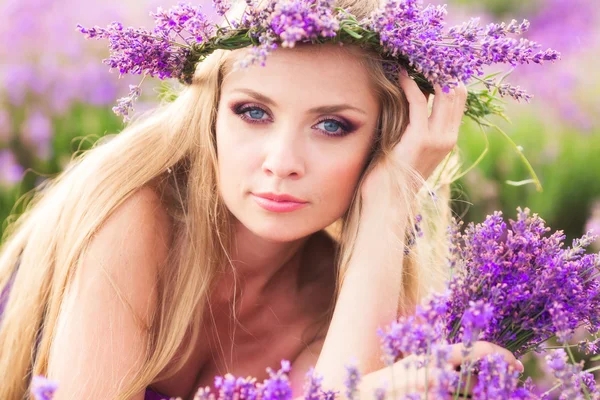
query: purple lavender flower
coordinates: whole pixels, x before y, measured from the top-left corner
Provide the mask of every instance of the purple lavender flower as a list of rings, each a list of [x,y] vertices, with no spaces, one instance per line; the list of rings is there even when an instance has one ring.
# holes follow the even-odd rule
[[[455,371],[449,361],[451,353],[451,347],[445,343],[442,343],[432,346],[432,353],[434,364],[437,374],[433,380],[432,391],[435,399],[448,399],[452,398],[451,393],[458,389],[459,379],[459,373]]]
[[[385,400],[387,393],[387,389],[384,385],[384,387],[379,387],[374,390],[374,396],[375,400]]]
[[[490,354],[482,359],[478,364],[479,371],[477,384],[474,389],[473,394],[474,399],[498,400],[513,399],[531,399],[532,395],[526,388],[518,387],[519,381],[519,373],[508,364],[500,354]]]
[[[381,347],[384,353],[384,360],[388,366],[393,364],[397,358],[410,354],[421,355],[427,355],[431,345],[440,341],[442,337],[443,327],[438,321],[433,321],[415,316],[410,316],[406,317],[401,317],[398,321],[394,321],[385,331],[380,328],[377,332],[381,339]]]
[[[484,28],[479,26],[479,20],[475,18],[459,26],[452,27],[444,33],[444,18],[446,14],[445,6],[428,5],[425,9],[418,0],[390,0],[382,7],[373,13],[369,21],[371,29],[379,34],[381,46],[393,57],[404,56],[415,70],[423,74],[429,82],[440,84],[446,92],[460,81],[467,82],[473,77],[483,75],[483,66],[500,63],[513,65],[535,63],[541,64],[547,61],[556,61],[561,56],[555,50],[536,51],[541,47],[538,43],[522,38],[518,40],[507,36],[507,34],[519,34],[527,30],[529,25],[526,20],[519,24],[514,20],[507,26],[503,24],[491,24]],[[523,91],[509,86],[503,86],[500,95],[515,95],[521,98],[525,96]]]
[[[597,397],[598,393],[598,388],[595,379],[594,375],[591,373],[586,371],[582,371],[579,375],[580,382],[584,385],[587,391],[591,394],[597,395],[594,397]]]
[[[547,309],[551,317],[553,327],[560,342],[565,342],[570,339],[576,327],[578,321],[569,318],[569,311],[565,309],[565,305],[555,302]]]
[[[201,6],[195,6],[181,2],[177,5],[166,11],[159,7],[156,13],[151,13],[155,21],[156,26],[154,30],[155,34],[167,40],[175,41],[176,37],[171,33],[174,33],[187,44],[191,44],[191,39],[195,39],[198,43],[208,40],[214,33],[213,25],[207,17],[201,10]],[[218,11],[225,10],[226,5],[219,2],[219,6],[224,7]],[[186,32],[190,35],[185,37]]]
[[[130,116],[133,111],[133,104],[141,94],[141,90],[140,85],[130,85],[130,91],[128,96],[118,99],[118,103],[117,106],[113,107],[113,111],[116,115],[120,115],[124,117],[124,121],[128,121],[132,118]]]
[[[333,390],[328,390],[324,391],[322,396],[322,400],[335,400],[339,398],[339,391]]]
[[[416,242],[416,238],[419,237],[423,237],[423,232],[421,228],[420,224],[422,220],[422,216],[418,213],[415,217],[415,223],[413,228],[410,232],[410,235],[404,250],[404,254],[406,255],[410,253],[411,246],[412,248]]]
[[[567,357],[566,352],[562,349],[556,349],[545,357],[548,366],[553,373],[561,372],[564,371],[567,366]]]
[[[322,393],[322,383],[323,377],[315,371],[314,367],[311,367],[305,376],[304,393],[304,400],[320,400]]]
[[[499,83],[498,80],[490,78],[483,81],[484,86],[489,90],[497,89],[499,94],[502,96],[507,96],[511,97],[517,101],[524,100],[526,102],[530,102],[534,95],[529,94],[523,89],[519,86],[514,86],[507,83]]]
[[[466,348],[472,347],[473,342],[477,340],[479,333],[483,330],[487,328],[490,321],[493,317],[493,307],[489,304],[482,300],[475,301],[469,301],[469,307],[462,316],[462,340]]]
[[[545,357],[547,362],[547,366],[558,381],[560,393],[560,399],[579,399],[583,400],[582,391],[583,388],[581,380],[581,365],[568,364],[566,352],[562,349],[556,349]],[[588,379],[590,378],[584,375],[583,379]]]
[[[215,9],[218,15],[223,16],[224,16],[231,7],[231,3],[230,5],[227,0],[213,0],[213,6]]]
[[[57,390],[58,386],[57,382],[48,379],[42,376],[34,376],[32,380],[31,389],[31,394],[34,396],[35,400],[51,400],[53,397],[55,391]]]
[[[600,338],[597,338],[593,340],[589,339],[581,341],[578,344],[578,350],[586,354],[587,355],[591,354],[595,354],[599,351]]]
[[[359,391],[358,386],[360,382],[361,378],[361,374],[356,365],[356,362],[353,360],[350,365],[345,365],[346,371],[346,378],[344,384],[346,388],[346,395],[347,399],[351,400],[355,400],[359,398]]]
[[[45,160],[50,158],[52,151],[51,141],[52,141],[54,131],[53,130],[52,123],[49,117],[39,110],[33,110],[28,116],[21,128],[22,133],[26,142],[27,142],[35,149],[37,156]]]
[[[4,185],[11,186],[18,182],[22,179],[24,172],[24,168],[18,163],[14,154],[11,150],[7,149],[2,149],[0,152],[0,183]]]
[[[121,23],[114,22],[106,28],[96,27],[88,29],[78,23],[77,29],[88,38],[108,39],[110,44],[111,56],[104,62],[112,68],[118,69],[120,73],[145,74],[162,79],[169,78],[184,79],[183,72],[187,58],[190,54],[191,44],[208,40],[214,33],[214,28],[199,6],[193,6],[189,4],[181,3],[166,11],[159,7],[156,12],[151,14],[155,22],[155,27],[152,32],[141,28],[124,28]]]
[[[287,374],[291,369],[290,362],[286,360],[281,360],[281,369],[275,372],[270,368],[267,368],[267,372],[269,373],[270,377],[263,382],[261,386],[259,396],[264,400],[288,400],[292,399],[292,392]]]
[[[333,2],[330,0],[318,0],[314,1],[298,0],[283,0],[275,2],[274,12],[270,15],[270,27],[275,34],[281,38],[283,47],[294,47],[297,42],[316,39],[320,37],[325,38],[330,37],[334,37],[339,27],[339,22],[333,14],[332,6]]]
[[[197,391],[194,396],[194,400],[214,400],[214,396],[215,397],[213,393],[211,393],[211,388],[208,386],[204,387],[200,387]]]

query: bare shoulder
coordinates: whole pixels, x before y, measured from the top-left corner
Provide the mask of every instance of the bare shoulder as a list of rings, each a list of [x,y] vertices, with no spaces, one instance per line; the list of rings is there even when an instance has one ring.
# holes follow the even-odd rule
[[[79,278],[88,282],[95,277],[109,282],[116,295],[129,304],[131,308],[147,325],[156,299],[158,271],[167,260],[171,241],[171,223],[165,208],[162,204],[160,196],[153,188],[143,187],[130,196],[113,211],[95,233],[84,255],[82,270],[84,277]]]
[[[153,188],[146,186],[139,189],[114,210],[97,233],[97,238],[107,239],[118,242],[120,238],[124,240],[123,245],[130,249],[138,247],[151,252],[155,256],[165,256],[168,248],[172,231],[172,225],[166,209],[160,198],[160,194]],[[122,246],[118,243],[112,243],[118,247]]]
[[[59,316],[49,358],[48,377],[61,383],[58,399],[89,398],[116,398],[119,386],[114,383],[119,380],[124,385],[133,380],[137,371],[143,367],[143,361],[151,342],[151,327],[158,310],[158,270],[168,258],[169,248],[170,225],[159,195],[150,188],[142,188],[129,197],[113,211],[94,233],[81,257],[81,261],[66,289]],[[131,398],[144,399],[142,391]]]

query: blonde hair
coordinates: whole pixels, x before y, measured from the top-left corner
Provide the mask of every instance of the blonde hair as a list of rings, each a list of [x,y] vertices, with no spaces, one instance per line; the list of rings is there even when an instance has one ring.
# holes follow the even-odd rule
[[[90,242],[106,220],[127,198],[146,185],[156,188],[169,206],[168,210],[176,228],[168,259],[169,268],[163,268],[159,282],[159,303],[149,330],[150,340],[143,367],[130,385],[122,390],[118,398],[126,399],[158,379],[168,377],[180,368],[191,355],[191,345],[166,374],[160,374],[170,363],[190,328],[192,342],[199,337],[202,312],[207,304],[209,291],[218,271],[231,264],[228,256],[232,235],[232,217],[218,194],[215,122],[220,86],[229,52],[217,51],[198,66],[191,86],[185,88],[173,103],[163,105],[133,122],[111,140],[99,142],[90,151],[76,156],[64,171],[38,188],[26,210],[6,231],[0,254],[0,293],[13,282],[0,327],[0,399],[17,399],[27,397],[31,376],[47,374],[50,350],[64,296]],[[416,213],[424,217],[421,225],[424,237],[417,240],[401,266],[404,278],[399,307],[402,313],[409,313],[423,296],[440,288],[448,274],[445,260],[447,248],[446,231],[450,216],[450,181],[458,166],[457,156],[450,157],[432,175],[431,182],[438,181],[437,186],[425,185],[415,198],[410,192],[410,181],[417,176],[402,165],[390,165],[389,191],[397,194],[399,205],[408,210],[407,225],[414,226]],[[347,46],[348,51],[355,52],[369,73],[382,105],[378,135],[366,173],[377,162],[390,162],[388,156],[394,145],[398,143],[408,123],[406,99],[400,89],[385,77],[380,60],[362,50]],[[361,205],[359,193],[361,178],[351,205],[342,218],[326,229],[339,243],[335,266],[338,276],[336,298],[352,253],[357,231]],[[349,9],[360,19],[378,5],[375,1],[342,1],[335,5]],[[398,246],[404,247],[406,237],[398,238]]]

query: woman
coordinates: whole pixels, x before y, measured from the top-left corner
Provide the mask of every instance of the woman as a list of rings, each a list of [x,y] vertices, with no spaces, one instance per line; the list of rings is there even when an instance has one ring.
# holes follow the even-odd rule
[[[226,373],[265,379],[265,367],[277,368],[281,359],[292,361],[291,381],[295,396],[301,395],[304,375],[312,364],[324,376],[323,387],[341,389],[344,363],[355,356],[368,385],[385,374],[376,331],[399,315],[409,313],[423,296],[440,287],[444,279],[445,231],[450,213],[447,183],[456,169],[456,160],[439,167],[456,142],[467,94],[463,84],[446,94],[437,88],[430,117],[426,98],[406,73],[399,76],[399,84],[387,79],[377,55],[352,46],[300,45],[292,49],[277,49],[264,67],[235,70],[231,67],[246,50],[216,52],[197,67],[192,84],[176,100],[129,125],[123,132],[77,159],[65,172],[45,185],[26,212],[9,230],[0,258],[0,283],[8,296],[0,331],[0,399],[20,399],[27,393],[31,375],[44,375],[60,383],[55,399],[105,398],[132,399],[193,396],[197,388],[213,384],[213,376]],[[339,2],[335,5],[350,8],[359,17],[369,14],[376,2]],[[424,236],[408,246],[416,212],[422,215]],[[512,354],[495,346],[478,342],[476,356],[496,351],[515,363]],[[452,363],[461,364],[458,346]]]

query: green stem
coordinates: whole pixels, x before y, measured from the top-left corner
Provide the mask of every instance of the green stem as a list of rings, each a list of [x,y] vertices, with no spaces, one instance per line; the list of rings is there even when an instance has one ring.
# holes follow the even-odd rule
[[[165,39],[160,37],[149,34],[139,33],[140,37],[141,36],[147,37],[162,41],[166,41],[171,45],[189,49],[192,47],[189,45],[185,45],[174,41],[168,40]]]
[[[483,151],[474,163],[464,171],[456,177],[455,176],[454,180],[457,180],[461,178],[469,172],[474,168],[480,163],[487,153],[489,149],[489,141],[481,123],[477,122],[477,124],[481,131],[485,140],[485,148]]]
[[[455,150],[455,148],[453,148],[451,152],[448,154],[442,167],[439,172],[433,185],[433,188],[436,188],[441,178],[442,174],[446,167],[451,157]]]
[[[544,191],[538,177],[533,168],[518,146],[516,144],[510,137],[510,136],[499,127],[495,124],[491,123],[492,122],[486,120],[489,124],[504,136],[506,140],[510,143],[517,152],[524,163],[529,172],[533,178],[534,182],[536,186],[536,191],[540,192]]]
[[[575,358],[570,348],[570,346],[564,346],[569,356],[570,360],[573,364],[576,364]],[[586,388],[584,383],[580,381],[580,387],[583,391],[586,398],[586,400],[590,400],[590,397],[588,392]]]
[[[598,370],[600,370],[600,366],[595,366],[597,367],[590,368],[586,370],[583,371],[585,372],[594,372]]]
[[[556,346],[552,346],[544,347],[543,350],[561,349],[567,347],[577,347],[578,345],[574,344],[576,345],[572,345]]]
[[[466,399],[468,396],[468,391],[471,378],[472,374],[472,370],[471,366],[473,365],[473,362],[469,362],[468,372],[467,379],[463,395]]]
[[[558,388],[562,385],[562,383],[558,383],[547,391],[542,394],[541,396],[542,398]]]

